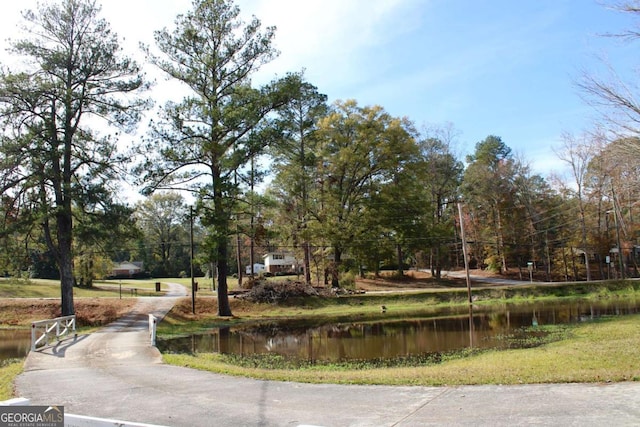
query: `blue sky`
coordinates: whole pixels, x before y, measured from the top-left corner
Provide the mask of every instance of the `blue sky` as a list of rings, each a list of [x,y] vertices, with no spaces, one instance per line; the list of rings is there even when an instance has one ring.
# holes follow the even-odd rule
[[[277,43],[282,52],[280,60],[294,70],[305,66],[307,78],[332,99],[354,98],[362,105],[379,104],[396,116],[407,116],[418,125],[451,122],[459,132],[459,150],[463,155],[472,152],[476,143],[491,134],[501,136],[514,152],[529,161],[536,172],[546,175],[563,167],[552,150],[560,144],[562,132],[580,133],[591,126],[595,117],[594,110],[581,99],[575,83],[584,70],[603,71],[598,57],[606,56],[615,66],[628,67],[633,46],[601,34],[620,31],[633,25],[629,16],[612,10],[593,0],[450,0],[346,1],[296,2],[321,4],[313,17],[304,13],[304,6],[298,6],[301,11],[282,16],[276,7],[266,5],[292,2],[248,0],[240,4],[267,23],[275,22],[279,29]],[[352,7],[338,6],[348,2]]]
[[[457,152],[461,157],[472,152],[476,143],[491,134],[500,136],[513,151],[530,163],[534,171],[545,176],[551,172],[561,172],[562,165],[552,150],[560,144],[562,132],[580,133],[589,128],[596,118],[595,111],[581,99],[574,83],[585,69],[602,75],[604,68],[597,58],[606,57],[616,69],[627,70],[633,68],[634,46],[600,34],[621,31],[634,25],[630,16],[608,9],[604,0],[236,0],[246,21],[254,14],[266,25],[277,25],[275,44],[282,54],[253,78],[258,83],[287,72],[305,70],[305,77],[332,100],[355,98],[361,106],[379,104],[394,116],[407,116],[418,126],[451,123],[459,131]],[[189,0],[103,0],[103,13],[117,33],[126,39],[126,50],[138,56],[138,41],[151,43],[153,30],[172,25],[175,15],[190,8]],[[3,2],[0,20],[0,38],[15,37],[14,28],[20,17],[18,11],[36,5],[33,0]],[[156,90],[159,98],[172,96],[161,81]]]

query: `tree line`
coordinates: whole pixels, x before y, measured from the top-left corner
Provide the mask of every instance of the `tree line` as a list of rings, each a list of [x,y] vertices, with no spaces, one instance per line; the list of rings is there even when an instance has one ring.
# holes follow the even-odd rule
[[[155,277],[188,272],[190,233],[196,235],[199,272],[216,275],[219,315],[231,315],[227,293],[227,278],[232,272],[242,276],[244,264],[253,265],[266,251],[288,251],[301,261],[303,280],[339,287],[356,274],[377,274],[385,265],[402,273],[407,267],[429,268],[435,277],[462,264],[460,226],[465,227],[472,266],[522,274],[532,267],[547,280],[579,280],[636,274],[636,213],[638,175],[636,134],[631,131],[612,133],[613,126],[577,136],[566,134],[556,154],[571,170],[571,179],[546,179],[532,171],[499,136],[489,135],[462,161],[455,153],[457,133],[451,124],[420,129],[408,118],[393,117],[380,106],[361,106],[354,99],[331,102],[300,72],[292,72],[258,87],[250,79],[256,71],[278,55],[273,47],[275,28],[263,28],[256,17],[245,23],[232,0],[193,0],[192,9],[177,17],[173,28],[155,31],[155,47],[143,46],[147,61],[186,88],[185,95],[153,110],[149,84],[137,63],[121,51],[120,40],[100,14],[100,8],[93,0],[63,0],[23,13],[27,38],[12,42],[10,51],[29,61],[0,73],[0,115],[3,125],[0,158],[2,194],[0,226],[0,270],[12,275],[29,269],[37,275],[55,275],[60,278],[62,314],[73,314],[73,285],[90,285],[94,277],[107,274],[111,261],[141,260]],[[146,199],[132,206],[116,198],[122,176],[133,176]],[[147,133],[127,152],[119,151],[117,142],[151,112]],[[604,83],[586,75],[582,85],[591,96],[608,95]],[[628,104],[607,97],[611,109],[628,108]],[[462,203],[462,216],[455,208]]]

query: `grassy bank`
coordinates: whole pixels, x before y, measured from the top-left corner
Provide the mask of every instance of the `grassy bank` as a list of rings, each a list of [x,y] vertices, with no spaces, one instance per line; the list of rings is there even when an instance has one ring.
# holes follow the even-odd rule
[[[103,281],[95,281],[93,288],[74,288],[74,297],[80,298],[97,297],[113,297],[122,295],[123,299],[134,296],[152,296],[161,295],[155,292],[155,280],[105,280]],[[56,280],[40,279],[0,279],[0,298],[60,298],[60,282]],[[166,289],[166,285],[162,285],[161,290]]]
[[[23,366],[23,359],[8,359],[10,360],[0,361],[0,401],[7,400],[13,398],[13,384],[14,378],[22,372]]]

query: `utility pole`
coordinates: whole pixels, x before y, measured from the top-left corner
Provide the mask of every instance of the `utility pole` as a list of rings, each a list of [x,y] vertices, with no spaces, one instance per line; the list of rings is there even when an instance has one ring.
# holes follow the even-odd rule
[[[191,281],[192,303],[192,313],[194,314],[196,313],[195,308],[195,292],[196,294],[194,275],[194,256],[193,221],[193,207],[190,207],[190,271]]]
[[[466,238],[463,218],[462,209],[462,205],[459,201],[457,204],[460,222],[461,234],[463,254],[465,268],[466,280],[468,295],[468,300],[469,304],[472,304],[471,284],[470,279],[468,260],[467,250],[466,245]]]

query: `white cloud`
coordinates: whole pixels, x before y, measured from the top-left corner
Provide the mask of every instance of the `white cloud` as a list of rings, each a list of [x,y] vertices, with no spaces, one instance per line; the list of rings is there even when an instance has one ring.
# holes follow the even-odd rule
[[[282,54],[274,62],[264,67],[260,76],[281,75],[288,71],[299,71],[304,68],[308,79],[319,87],[321,91],[329,91],[356,83],[366,77],[367,71],[360,67],[363,58],[399,35],[408,32],[419,23],[419,7],[428,4],[423,0],[267,0],[245,0],[239,2],[243,15],[255,15],[261,20],[264,26],[276,25],[277,29],[275,44]]]
[[[273,25],[277,27],[275,45],[281,53],[280,57],[263,67],[257,78],[258,82],[270,80],[273,76],[306,69],[307,78],[323,91],[337,90],[364,81],[372,70],[363,67],[363,59],[370,55],[382,54],[384,47],[397,37],[410,31],[420,25],[420,17],[428,5],[428,0],[238,0],[242,18],[248,22],[253,14],[260,19],[264,27]],[[191,10],[191,0],[102,0],[102,14],[110,23],[115,32],[125,39],[124,46],[126,53],[141,57],[138,46],[140,42],[153,46],[153,32],[164,27],[172,28],[176,15]],[[0,38],[15,37],[21,9],[36,8],[36,0],[24,0],[20,2],[4,2],[0,23]]]

